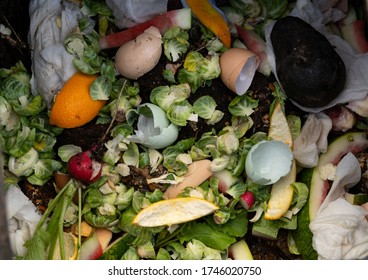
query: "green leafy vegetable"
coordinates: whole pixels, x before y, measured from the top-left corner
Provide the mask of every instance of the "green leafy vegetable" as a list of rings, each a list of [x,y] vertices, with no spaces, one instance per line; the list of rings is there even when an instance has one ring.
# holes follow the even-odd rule
[[[265,18],[277,19],[283,16],[286,11],[288,5],[288,1],[286,0],[258,0],[262,9],[262,13]]]
[[[198,223],[193,223],[184,228],[181,233],[180,240],[182,242],[189,241],[195,239],[200,241],[207,246],[219,250],[226,250],[230,245],[236,241],[236,238],[217,229],[212,227],[206,223],[202,223],[196,222]]]
[[[239,117],[249,116],[253,113],[255,108],[257,108],[258,104],[258,100],[255,100],[251,98],[248,94],[248,93],[243,94],[245,95],[240,96],[236,96],[230,103],[228,107],[228,108],[230,112],[233,116],[241,116]]]
[[[191,119],[192,113],[192,106],[187,100],[183,100],[183,101],[173,103],[169,108],[166,114],[169,120],[174,124],[178,126],[184,126],[187,124],[187,120]]]
[[[204,95],[206,96],[202,96],[196,100],[193,104],[193,111],[200,117],[204,119],[210,119],[214,113],[217,105],[216,102],[213,97],[212,97],[208,95]]]
[[[189,44],[188,39],[189,39],[189,35],[187,31],[180,28],[180,27],[175,26],[170,28],[163,34],[162,41],[163,39],[164,52],[165,56],[172,62],[176,62],[177,61],[187,52]]]
[[[112,85],[109,78],[106,76],[99,76],[98,78],[94,80],[90,88],[90,93],[93,100],[108,100],[110,95],[110,92],[112,88]]]
[[[38,223],[32,238],[26,242],[27,252],[23,259],[28,260],[39,260],[52,259],[54,252],[56,242],[59,238],[61,259],[65,259],[65,253],[63,243],[64,221],[66,211],[68,206],[72,200],[76,191],[77,191],[78,186],[75,181],[70,180],[67,184],[50,203]]]
[[[201,86],[207,82],[220,76],[221,71],[219,63],[219,54],[215,52],[209,52],[208,57],[203,57],[199,52],[195,51],[190,51],[187,55],[184,61],[184,68],[181,68],[178,73],[178,79],[181,84],[189,83],[193,94]]]
[[[257,236],[258,236],[275,240],[277,239],[279,230],[282,228],[290,230],[295,230],[297,227],[297,216],[293,216],[291,219],[283,218],[281,218],[277,220],[267,220],[263,218],[261,218],[256,222],[253,224],[252,233]]]

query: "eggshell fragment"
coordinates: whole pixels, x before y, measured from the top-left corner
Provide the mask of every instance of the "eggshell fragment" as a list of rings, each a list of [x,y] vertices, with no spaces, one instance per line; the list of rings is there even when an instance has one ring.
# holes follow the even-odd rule
[[[136,79],[142,76],[154,68],[157,64],[161,56],[162,52],[162,37],[158,28],[152,26],[147,29],[134,40],[129,41],[121,46],[116,53],[115,58],[115,62],[117,70],[121,75],[129,79]]]
[[[223,53],[220,58],[221,73],[220,77],[223,82],[230,90],[239,95],[243,95],[249,88],[251,84],[256,71],[258,67],[260,62],[258,56],[254,53],[249,50],[241,48],[231,48]]]
[[[203,160],[195,161],[188,166],[188,171],[185,176],[183,181],[176,185],[171,186],[165,191],[164,196],[165,199],[170,199],[175,198],[187,187],[196,187],[202,183],[206,180],[212,175],[211,166],[211,161],[206,159]]]
[[[254,182],[261,185],[266,185],[273,184],[281,178],[289,173],[291,169],[293,160],[293,155],[291,150],[289,146],[284,143],[280,141],[261,141],[252,147],[249,152],[246,159],[246,173],[249,178]]]
[[[138,119],[136,134],[128,137],[128,140],[141,144],[149,148],[154,149],[162,149],[167,147],[176,141],[179,133],[178,127],[167,119],[165,112],[158,106],[154,104],[150,103],[145,103],[140,105],[139,109],[144,108],[148,109],[141,112]]]

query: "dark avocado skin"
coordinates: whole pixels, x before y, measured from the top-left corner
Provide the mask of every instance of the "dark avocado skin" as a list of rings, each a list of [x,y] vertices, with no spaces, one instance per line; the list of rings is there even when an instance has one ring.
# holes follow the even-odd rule
[[[326,37],[316,30],[310,25],[298,17],[288,16],[277,21],[274,26],[270,36],[275,56],[276,66],[276,70],[280,83],[289,99],[304,107],[316,108],[324,106],[328,104],[340,94],[344,87],[346,78],[346,71],[344,63]]]

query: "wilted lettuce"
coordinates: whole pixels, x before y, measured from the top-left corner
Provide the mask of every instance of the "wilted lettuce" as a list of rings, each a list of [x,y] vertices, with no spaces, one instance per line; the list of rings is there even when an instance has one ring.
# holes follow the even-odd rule
[[[169,109],[166,113],[167,117],[171,122],[172,123],[178,126],[184,126],[187,124],[187,120],[191,119],[192,113],[192,106],[187,100],[183,100],[183,101],[173,103],[169,108]]]
[[[33,172],[33,168],[34,166],[37,162],[39,158],[38,152],[33,148],[30,148],[28,152],[23,155],[19,157],[11,156],[9,157],[8,166],[9,171],[13,173],[15,175],[19,177],[20,176],[30,176]]]
[[[262,15],[266,18],[277,19],[283,16],[287,9],[288,4],[288,0],[275,0],[271,1],[265,0],[257,0],[260,4],[262,11]]]
[[[237,96],[229,103],[228,108],[230,112],[233,116],[240,116],[244,117],[245,116],[249,116],[253,113],[255,108],[257,108],[258,104],[258,100],[255,100],[251,98],[248,94],[245,94],[241,96]]]
[[[166,112],[167,112],[172,104],[176,102],[180,102],[186,100],[190,95],[190,89],[189,84],[178,84],[180,85],[164,86],[159,86],[152,89],[150,96],[150,100],[152,103],[157,105]]]
[[[219,77],[221,70],[219,62],[219,55],[215,52],[209,52],[208,57],[203,57],[199,52],[195,51],[190,51],[187,55],[184,61],[184,68],[181,68],[178,73],[178,79],[180,83],[189,83],[191,87],[193,94],[200,86],[205,85],[206,82]]]
[[[206,96],[202,96],[196,100],[193,104],[193,111],[200,117],[204,119],[210,119],[214,113],[217,105],[216,102],[213,97],[212,97],[208,95],[204,95]]]
[[[189,36],[188,32],[180,28],[175,26],[170,28],[164,33],[162,38],[165,56],[172,62],[176,62],[177,61],[187,52],[189,44],[188,40]]]
[[[13,109],[13,108],[6,100],[3,96],[0,96],[0,124],[3,128],[3,130],[10,131],[16,128],[19,123],[19,116]]]
[[[31,184],[44,185],[52,176],[53,172],[61,168],[62,164],[54,159],[54,155],[53,148],[56,143],[56,135],[62,131],[59,129],[53,129],[48,122],[46,107],[41,96],[31,94],[30,76],[31,77],[22,63],[19,61],[16,65],[9,69],[0,69],[0,129],[5,156],[8,160],[6,165],[10,172],[19,177],[26,176]]]

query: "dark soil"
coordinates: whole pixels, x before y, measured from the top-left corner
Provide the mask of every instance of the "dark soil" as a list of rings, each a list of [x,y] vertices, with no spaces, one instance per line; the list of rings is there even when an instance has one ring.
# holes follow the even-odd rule
[[[1,67],[9,68],[19,61],[22,61],[25,66],[30,70],[30,52],[26,45],[29,22],[28,11],[28,1],[20,0],[0,1],[0,7],[1,15],[0,22],[5,25],[13,28],[13,37],[0,39],[0,55]],[[235,94],[228,89],[218,78],[212,81],[211,85],[199,88],[190,98],[191,102],[203,95],[211,95],[216,101],[219,110],[225,112],[225,116],[220,122],[213,126],[209,126],[203,121],[185,127],[180,130],[180,139],[191,137],[199,138],[203,133],[214,129],[219,132],[224,126],[230,124],[230,115],[227,108],[230,101],[234,98]],[[253,98],[258,99],[260,105],[258,110],[253,114],[254,130],[267,132],[268,128],[268,116],[269,106],[273,98],[271,94],[273,87],[274,77],[269,78],[257,73],[251,87]],[[265,240],[248,234],[246,238],[255,259],[296,259],[299,257],[289,253],[287,249],[286,238],[286,233],[281,233],[278,241]],[[65,129],[59,138],[58,145],[71,144],[79,145],[84,149],[88,149],[98,142],[101,136],[105,133],[107,126],[101,125],[96,125],[92,122],[82,127],[75,129]],[[141,91],[141,95],[147,102],[151,89],[157,86],[168,84],[163,79],[161,73],[166,64],[163,58],[156,68],[138,80]],[[169,1],[169,9],[181,8],[180,1]],[[38,204],[37,207],[44,210],[45,205]],[[227,1],[218,1],[220,5]],[[201,47],[193,44],[193,48]],[[26,192],[32,199],[32,194]],[[195,37],[196,34],[190,34]]]
[[[18,61],[22,61],[25,66],[29,69],[31,64],[30,51],[27,45],[27,40],[29,21],[28,5],[29,1],[25,0],[2,0],[0,3],[0,23],[14,30],[9,38],[2,38],[0,35],[0,68],[8,68],[14,66]]]

